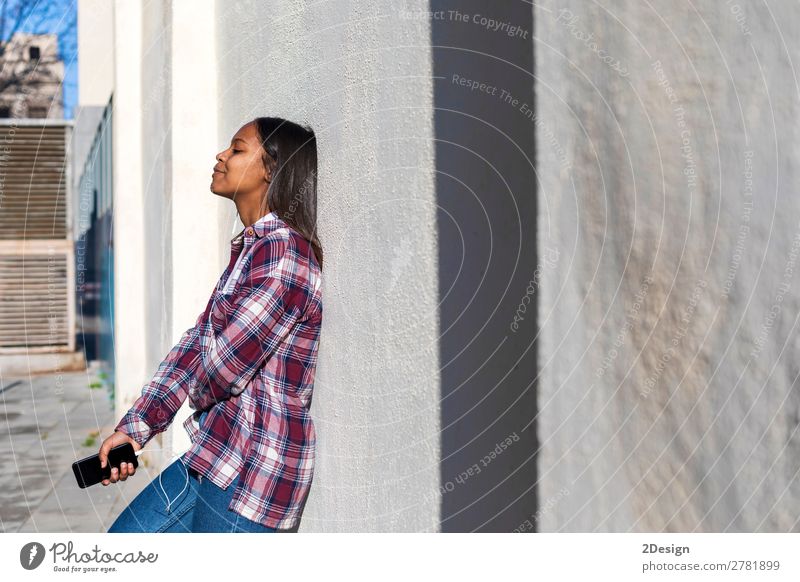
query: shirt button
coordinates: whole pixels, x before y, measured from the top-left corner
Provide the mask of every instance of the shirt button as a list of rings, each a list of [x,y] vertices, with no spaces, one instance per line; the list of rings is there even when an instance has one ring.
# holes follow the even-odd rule
[[[246,232],[247,235],[252,236],[254,234],[254,230],[252,228],[248,228]]]

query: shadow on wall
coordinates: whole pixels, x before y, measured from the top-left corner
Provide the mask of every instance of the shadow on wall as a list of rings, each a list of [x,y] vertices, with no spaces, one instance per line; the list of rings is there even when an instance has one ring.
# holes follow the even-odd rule
[[[533,8],[525,2],[493,3],[471,0],[456,3],[433,0],[430,5],[432,31],[438,213],[441,388],[441,530],[447,532],[485,532],[535,531],[536,497],[536,331],[536,220],[534,155],[533,80]]]

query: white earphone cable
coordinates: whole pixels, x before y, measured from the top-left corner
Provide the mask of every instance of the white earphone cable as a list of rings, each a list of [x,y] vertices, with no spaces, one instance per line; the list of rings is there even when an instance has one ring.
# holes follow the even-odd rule
[[[188,470],[183,460],[183,452],[172,456],[166,467],[170,467],[177,458],[179,460],[184,471],[185,477],[185,482],[184,486],[174,500],[171,500],[163,486],[162,479],[164,471],[160,471],[158,478],[159,482],[159,486],[164,495],[167,500],[166,510],[168,514],[172,503],[178,500],[189,485],[189,479]],[[141,449],[135,452],[137,457],[146,451],[160,451],[169,450],[171,449],[159,448],[149,448],[147,449]]]
[[[178,453],[171,458],[167,466],[170,467],[176,458],[179,460],[184,471],[185,481],[184,486],[176,497],[174,501],[178,500],[189,485],[189,477],[188,470],[183,459],[183,453]],[[170,498],[163,486],[162,477],[164,471],[159,472],[159,486],[164,494],[164,496],[167,500],[166,511],[170,513],[170,508],[173,502]],[[148,448],[147,451],[160,451],[171,450],[170,448]],[[134,453],[137,457],[146,451],[144,449],[140,449]],[[207,413],[207,410],[200,416],[204,418]],[[198,420],[198,428],[201,426]]]
[[[178,501],[183,493],[189,486],[189,477],[187,468],[184,464],[182,456],[178,455],[177,457],[179,460],[184,471],[186,481],[184,486],[176,497],[174,501]],[[172,501],[169,497],[167,493],[163,487],[161,480],[163,474],[163,470],[159,475],[159,485],[167,500],[166,510],[169,514]],[[174,456],[170,462],[171,464],[175,457]]]

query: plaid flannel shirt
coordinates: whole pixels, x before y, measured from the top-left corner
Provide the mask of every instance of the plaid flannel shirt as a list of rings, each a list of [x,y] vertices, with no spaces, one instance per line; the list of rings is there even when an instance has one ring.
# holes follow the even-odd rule
[[[288,529],[296,525],[313,477],[316,437],[310,411],[322,315],[319,267],[307,240],[271,212],[231,241],[231,258],[196,325],[185,332],[116,427],[144,446],[154,435],[167,429],[186,398],[195,412],[182,423],[193,443],[184,456],[184,461],[223,490],[239,475],[240,479],[228,508],[244,517],[273,528]],[[201,428],[197,421],[203,410],[209,410]]]

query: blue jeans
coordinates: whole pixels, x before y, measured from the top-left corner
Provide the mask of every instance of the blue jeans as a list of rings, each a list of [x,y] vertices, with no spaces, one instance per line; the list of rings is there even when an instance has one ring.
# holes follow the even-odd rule
[[[182,456],[168,466],[160,475],[153,479],[123,511],[109,528],[108,533],[128,533],[219,532],[258,533],[277,532],[275,530],[243,517],[227,509],[239,480],[238,476],[224,491],[206,478],[200,478],[194,469],[185,466]],[[208,412],[204,412],[200,418],[200,425]]]

